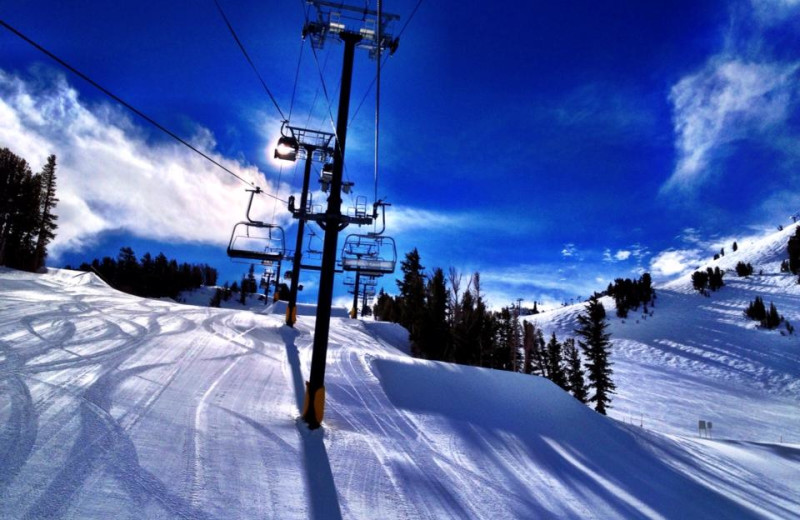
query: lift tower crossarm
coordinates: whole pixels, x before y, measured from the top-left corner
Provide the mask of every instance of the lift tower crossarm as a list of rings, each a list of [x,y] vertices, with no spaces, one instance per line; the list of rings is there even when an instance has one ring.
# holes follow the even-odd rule
[[[379,15],[378,11],[368,9],[354,6],[345,5],[341,3],[330,2],[323,0],[315,0],[307,2],[307,3],[319,6],[329,7],[335,10],[340,11],[344,10],[352,12],[359,13],[364,15],[377,16]],[[380,13],[383,19],[387,21],[399,20],[401,16],[387,13]],[[318,13],[321,15],[324,11],[322,9],[318,9]]]

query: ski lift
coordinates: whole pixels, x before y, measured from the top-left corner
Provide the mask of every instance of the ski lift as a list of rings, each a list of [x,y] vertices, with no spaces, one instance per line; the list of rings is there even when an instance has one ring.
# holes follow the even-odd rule
[[[285,242],[284,231],[280,226],[252,220],[250,216],[250,212],[254,195],[262,191],[258,187],[253,190],[246,190],[251,193],[246,215],[247,220],[238,223],[234,226],[228,246],[227,253],[229,257],[264,262],[280,261],[285,253]]]
[[[308,244],[306,250],[306,254],[311,258],[321,258],[323,251],[314,247],[313,240],[317,235],[313,230],[310,230],[308,236]]]
[[[341,256],[341,263],[343,271],[358,271],[362,274],[369,276],[380,276],[394,272],[397,258],[395,243],[393,238],[387,236],[351,234],[346,237]]]
[[[367,216],[367,200],[365,196],[357,196],[355,200],[355,205],[351,207],[349,212],[352,217],[359,218],[363,218]]]

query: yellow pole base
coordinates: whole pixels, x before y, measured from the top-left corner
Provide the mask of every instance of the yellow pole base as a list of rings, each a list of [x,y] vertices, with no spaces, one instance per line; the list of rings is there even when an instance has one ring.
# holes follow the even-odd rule
[[[296,307],[289,309],[291,308],[287,307],[286,314],[286,324],[290,326],[292,326],[296,323],[297,319],[297,307],[295,306]]]
[[[306,381],[306,392],[304,397],[303,410],[302,414],[303,418],[308,424],[311,429],[315,429],[320,426],[323,419],[325,399],[325,390],[324,386],[317,389],[313,397],[309,397],[309,383]]]

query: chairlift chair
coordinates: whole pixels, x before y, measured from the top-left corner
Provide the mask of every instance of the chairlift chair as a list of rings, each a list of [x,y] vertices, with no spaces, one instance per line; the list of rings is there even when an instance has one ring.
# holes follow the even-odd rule
[[[227,249],[228,257],[261,262],[268,262],[279,261],[285,256],[285,237],[284,230],[279,226],[272,224],[251,220],[250,212],[254,195],[261,192],[260,188],[249,190],[250,196],[246,216],[248,220],[235,223]]]
[[[394,272],[397,258],[396,247],[394,239],[388,236],[378,235],[351,234],[346,237],[341,256],[341,263],[343,271],[357,271],[364,275],[377,277]]]
[[[248,222],[244,221],[237,223],[234,227],[227,251],[228,257],[264,262],[278,261],[283,258],[285,250],[285,241],[283,229],[275,225],[258,222]]]

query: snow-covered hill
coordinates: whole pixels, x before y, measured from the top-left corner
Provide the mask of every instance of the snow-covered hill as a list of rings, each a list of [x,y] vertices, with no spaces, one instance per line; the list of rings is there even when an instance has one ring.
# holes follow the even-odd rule
[[[796,226],[792,225],[782,231],[739,246],[738,250],[698,267],[703,269],[718,266],[726,271],[724,288],[705,297],[692,288],[691,273],[656,288],[657,299],[652,316],[634,312],[625,320],[617,319],[612,298],[603,299],[611,325],[615,379],[619,392],[613,403],[612,417],[667,433],[690,434],[696,430],[699,420],[710,420],[717,437],[751,441],[800,443],[800,332],[789,336],[783,327],[770,331],[758,328],[758,323],[745,318],[743,311],[756,296],[761,296],[767,304],[774,302],[780,313],[792,323],[800,324],[800,286],[795,275],[780,272],[780,263],[787,258],[786,245]],[[532,318],[549,333],[554,331],[560,337],[573,335],[577,316],[585,307],[581,304],[558,309]],[[736,276],[735,267],[739,261],[752,264],[756,274],[745,278]]]
[[[313,312],[302,312],[295,330],[285,326],[280,308],[274,313],[205,308],[137,298],[114,291],[91,275],[64,271],[39,276],[2,269],[0,273],[0,518],[547,518],[701,518],[797,517],[800,510],[800,447],[775,442],[781,427],[796,432],[797,388],[788,379],[797,341],[738,324],[718,306],[724,292],[698,302],[699,313],[722,317],[708,326],[697,320],[665,335],[677,323],[678,307],[696,295],[661,289],[654,317],[640,324],[614,322],[615,337],[626,337],[615,352],[620,392],[616,417],[645,412],[644,428],[597,415],[542,378],[412,359],[405,352],[408,340],[398,326],[333,318],[326,376],[327,401],[324,428],[310,432],[298,418],[311,351]],[[692,433],[692,423],[704,417],[713,421],[720,440],[699,440]],[[766,416],[739,429],[723,418],[749,415],[739,410],[720,410],[726,402],[730,407],[757,406],[750,415]],[[776,352],[764,354],[742,340],[714,334],[717,329],[763,342]],[[570,308],[551,315],[555,327],[569,328]],[[668,403],[678,403],[683,408],[667,414]]]

